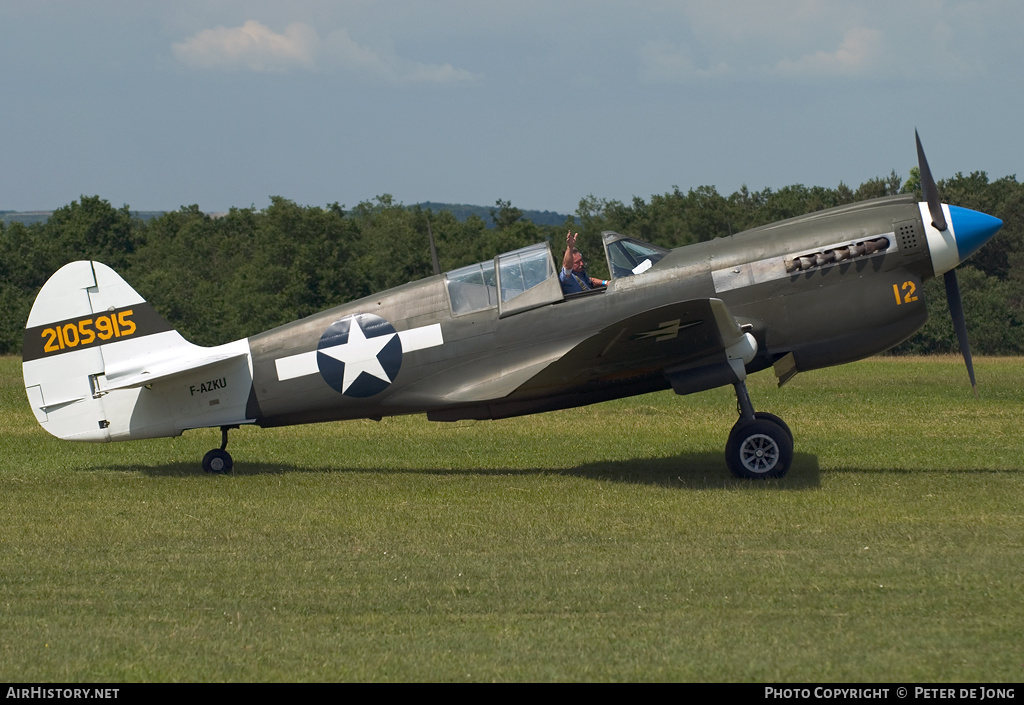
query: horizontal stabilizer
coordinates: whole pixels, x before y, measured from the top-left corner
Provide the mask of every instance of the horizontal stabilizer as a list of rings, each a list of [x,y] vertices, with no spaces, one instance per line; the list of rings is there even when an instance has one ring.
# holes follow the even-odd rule
[[[99,388],[100,393],[121,389],[127,389],[145,386],[177,376],[198,374],[204,370],[229,360],[248,357],[249,352],[237,348],[213,353],[221,348],[198,348],[201,353],[183,359],[177,358],[156,363],[140,371],[113,376],[108,371],[105,382]]]

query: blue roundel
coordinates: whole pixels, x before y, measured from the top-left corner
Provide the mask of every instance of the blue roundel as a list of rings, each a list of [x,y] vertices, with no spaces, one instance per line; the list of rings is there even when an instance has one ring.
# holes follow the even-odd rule
[[[392,383],[401,367],[402,357],[401,341],[394,328],[388,321],[375,315],[363,313],[346,317],[332,324],[321,336],[317,349],[317,365],[321,375],[328,385],[344,395],[354,397],[368,397],[380,393]]]

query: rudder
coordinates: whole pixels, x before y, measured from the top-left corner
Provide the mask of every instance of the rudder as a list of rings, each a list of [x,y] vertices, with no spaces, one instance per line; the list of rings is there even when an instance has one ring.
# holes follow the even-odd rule
[[[217,365],[251,382],[247,340],[207,349],[188,342],[113,270],[100,262],[80,261],[67,264],[51,276],[38,293],[27,321],[23,349],[23,373],[26,391],[36,419],[49,433],[62,439],[99,442],[131,438],[177,435],[185,428],[220,424],[221,410],[192,409],[181,405],[177,391],[168,384],[154,386],[154,382]],[[231,423],[245,422],[244,409],[239,413],[237,401],[229,413]]]

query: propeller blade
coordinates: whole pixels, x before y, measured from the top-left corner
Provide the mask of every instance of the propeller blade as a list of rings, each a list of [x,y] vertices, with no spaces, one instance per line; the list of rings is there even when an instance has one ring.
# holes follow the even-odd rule
[[[965,319],[958,280],[955,269],[951,269],[944,275],[948,305],[961,352],[965,362],[974,394],[977,398],[977,389]]]
[[[938,231],[945,231],[948,227],[942,210],[936,185],[929,168],[917,130],[915,129],[922,193],[923,198],[928,204],[929,212],[932,218],[932,224]]]

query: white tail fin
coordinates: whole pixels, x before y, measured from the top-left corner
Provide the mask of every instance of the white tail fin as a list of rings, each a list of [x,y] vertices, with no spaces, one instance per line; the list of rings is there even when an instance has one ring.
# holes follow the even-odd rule
[[[32,307],[26,327],[23,352],[23,374],[28,398],[38,421],[51,434],[68,440],[103,441],[179,435],[184,429],[209,426],[235,425],[253,421],[245,414],[253,380],[247,339],[212,348],[197,347],[186,340],[111,268],[98,262],[78,261],[60,268],[42,287]]]

